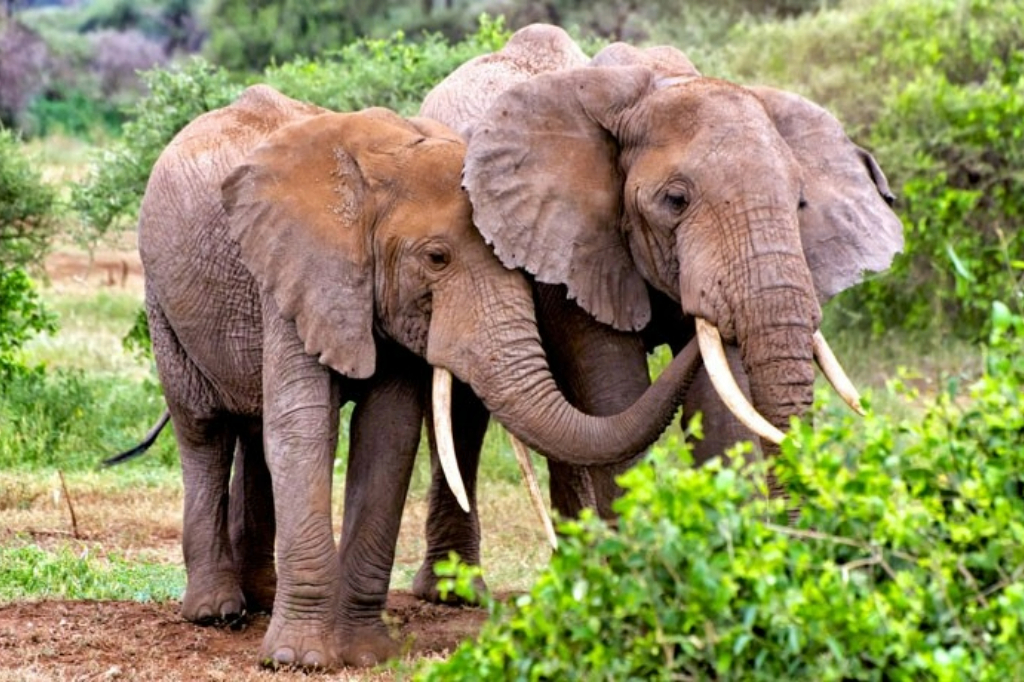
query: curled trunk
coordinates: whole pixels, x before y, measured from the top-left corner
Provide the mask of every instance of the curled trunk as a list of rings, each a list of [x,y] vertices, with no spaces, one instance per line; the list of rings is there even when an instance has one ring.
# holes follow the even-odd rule
[[[617,415],[598,417],[579,412],[563,395],[551,374],[535,324],[522,320],[516,340],[508,343],[500,361],[482,375],[471,378],[469,382],[495,418],[524,443],[551,459],[573,465],[608,465],[629,459],[649,447],[668,426],[694,375],[699,357],[696,342],[691,343],[675,358],[654,383],[633,405]]]

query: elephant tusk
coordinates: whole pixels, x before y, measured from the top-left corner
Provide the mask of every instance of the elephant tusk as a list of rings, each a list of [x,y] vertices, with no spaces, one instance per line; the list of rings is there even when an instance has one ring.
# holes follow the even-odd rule
[[[532,504],[541,522],[548,540],[552,548],[557,550],[557,539],[551,518],[547,511],[546,506],[541,496],[535,470],[526,445],[509,432],[509,437],[526,486]]]
[[[841,365],[820,331],[813,333],[813,350],[814,356],[823,374],[836,391],[851,408],[858,414],[862,416],[866,414],[860,403],[860,397],[859,393]]]
[[[696,321],[697,340],[706,370],[716,392],[733,415],[748,428],[759,436],[775,444],[780,443],[784,436],[782,432],[760,415],[747,399],[737,384],[728,364],[720,334],[715,326],[703,319],[698,317]]]
[[[433,422],[436,446],[440,463],[447,482],[461,508],[468,513],[470,506],[456,456],[452,433],[451,407],[452,397],[452,374],[446,369],[434,367],[432,391],[433,407]]]

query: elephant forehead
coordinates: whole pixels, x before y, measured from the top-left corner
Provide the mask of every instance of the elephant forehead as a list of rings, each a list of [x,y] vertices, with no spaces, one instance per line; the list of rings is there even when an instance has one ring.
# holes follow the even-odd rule
[[[682,82],[676,85],[657,90],[650,95],[647,120],[652,137],[670,138],[683,132],[695,136],[701,133],[712,134],[725,132],[742,135],[745,141],[775,130],[772,122],[760,101],[751,93],[736,85],[712,79],[699,78]]]

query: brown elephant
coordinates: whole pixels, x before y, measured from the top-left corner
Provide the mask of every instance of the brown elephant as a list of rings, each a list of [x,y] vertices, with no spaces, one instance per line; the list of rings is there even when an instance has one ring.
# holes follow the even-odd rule
[[[576,406],[593,414],[614,414],[634,402],[649,386],[645,350],[666,342],[678,353],[702,329],[704,363],[687,395],[683,412],[704,411],[705,441],[696,444],[698,460],[720,453],[735,441],[764,435],[775,441],[794,415],[804,415],[811,405],[815,361],[834,359],[819,332],[821,304],[871,271],[883,271],[902,247],[902,225],[890,208],[892,194],[873,156],[849,141],[838,121],[822,108],[794,94],[703,77],[685,55],[672,47],[638,49],[622,43],[610,45],[584,65],[571,38],[555,26],[533,25],[516,32],[502,51],[467,62],[427,94],[419,113],[458,129],[468,140],[464,183],[474,207],[474,221],[506,266],[523,270],[532,279],[543,343],[559,385]],[[608,518],[617,489],[613,476],[626,465],[588,468],[549,462],[552,506],[569,516],[590,505]],[[475,546],[465,538],[465,520],[445,513],[447,492],[435,484],[437,514],[427,518],[428,556],[417,578],[417,594],[436,598],[432,563],[452,548]],[[857,397],[837,364],[826,362],[827,372],[854,403]],[[776,445],[762,438],[761,449],[771,456]],[[562,56],[535,57],[550,50]]]
[[[140,210],[139,247],[146,274],[146,307],[156,362],[180,450],[185,491],[183,548],[188,577],[182,615],[198,623],[237,617],[244,609],[273,606],[273,615],[259,655],[264,664],[312,667],[375,663],[397,651],[381,620],[400,521],[433,373],[440,443],[451,439],[443,428],[449,408],[443,401],[454,373],[509,430],[540,450],[575,463],[608,463],[647,446],[668,423],[696,363],[695,350],[630,411],[605,420],[577,412],[558,391],[541,348],[529,286],[520,273],[503,268],[471,223],[469,200],[459,186],[466,146],[448,127],[425,119],[404,119],[382,108],[340,115],[290,99],[265,86],[253,86],[231,105],[199,117],[177,135],[154,165]],[[353,400],[341,545],[335,548],[329,499],[341,404]]]

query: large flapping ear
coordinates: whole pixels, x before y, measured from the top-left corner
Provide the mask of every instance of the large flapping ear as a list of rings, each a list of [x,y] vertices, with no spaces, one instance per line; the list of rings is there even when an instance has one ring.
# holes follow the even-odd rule
[[[354,125],[359,114],[327,113],[283,126],[255,148],[222,184],[223,204],[228,216],[230,233],[240,246],[241,258],[260,286],[261,294],[273,296],[284,318],[293,319],[308,353],[320,356],[320,362],[347,376],[364,379],[374,373],[376,352],[373,336],[373,272],[370,237],[374,206],[357,162],[347,150],[356,137],[365,136],[367,125]],[[378,126],[389,125],[382,119]]]
[[[671,46],[656,46],[645,48],[640,48],[621,42],[615,42],[605,47],[594,56],[590,66],[646,66],[663,78],[693,78],[701,75],[690,59],[680,50]]]
[[[619,144],[614,134],[620,118],[652,89],[655,76],[649,69],[634,67],[586,67],[540,75],[505,92],[487,111],[468,143],[464,179],[474,210],[474,222],[507,267],[523,267],[543,283],[566,284],[569,296],[598,320],[621,330],[640,330],[650,319],[650,304],[645,283],[633,263],[620,228],[623,177],[619,167]]]
[[[820,302],[824,302],[836,294],[861,281],[867,272],[879,272],[889,268],[893,257],[903,249],[903,225],[891,208],[894,198],[882,171],[870,153],[853,143],[846,135],[839,121],[821,107],[795,94],[766,87],[751,87],[752,91],[760,98],[803,169],[805,207],[800,212],[800,227],[803,246]]]

